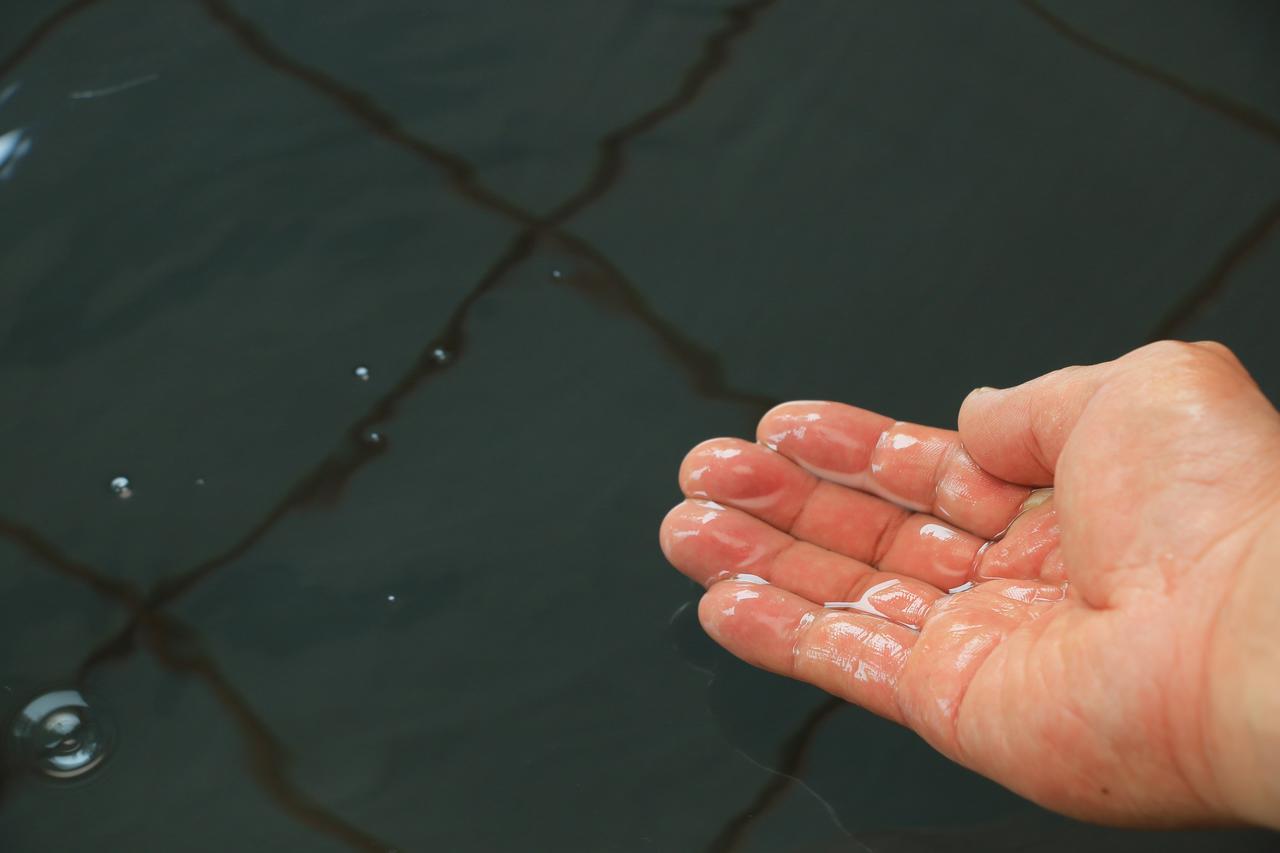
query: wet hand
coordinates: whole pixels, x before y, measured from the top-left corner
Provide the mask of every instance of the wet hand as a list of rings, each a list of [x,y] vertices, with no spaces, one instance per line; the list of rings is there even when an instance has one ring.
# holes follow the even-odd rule
[[[756,442],[716,438],[692,449],[678,475],[686,499],[667,515],[659,536],[665,556],[683,573],[708,587],[698,613],[710,637],[751,664],[807,682],[914,729],[941,752],[1050,808],[1087,819],[1142,826],[1244,821],[1280,826],[1280,419],[1236,359],[1221,345],[1162,343],[1142,348],[1110,363],[1061,370],[1008,390],[978,389],[960,407],[958,432],[910,424],[838,403],[794,402],[772,409],[759,423]]]

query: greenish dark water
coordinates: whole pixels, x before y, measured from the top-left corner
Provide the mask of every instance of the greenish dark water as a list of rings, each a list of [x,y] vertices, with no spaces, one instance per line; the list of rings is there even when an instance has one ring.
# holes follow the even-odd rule
[[[118,732],[107,763],[77,784],[52,785],[10,766],[0,790],[0,845],[4,850],[809,851],[1277,849],[1268,833],[1137,833],[1091,828],[1055,817],[936,756],[910,733],[731,660],[702,636],[686,606],[699,592],[663,563],[655,538],[684,449],[710,434],[747,434],[771,399],[829,397],[944,426],[971,386],[1009,384],[1064,364],[1108,359],[1156,335],[1220,339],[1234,347],[1274,400],[1280,397],[1280,286],[1280,7],[1250,2],[1017,4],[561,0],[551,3],[103,0],[70,3],[7,1],[0,18],[0,213],[0,710],[11,715],[36,693],[81,682]],[[112,495],[115,476],[129,477],[131,498]]]

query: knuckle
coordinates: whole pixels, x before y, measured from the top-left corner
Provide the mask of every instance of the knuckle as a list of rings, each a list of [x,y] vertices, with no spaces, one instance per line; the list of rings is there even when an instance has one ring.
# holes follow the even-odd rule
[[[1134,355],[1155,366],[1161,366],[1176,372],[1185,372],[1189,373],[1220,370],[1224,366],[1238,370],[1242,369],[1242,364],[1233,351],[1223,343],[1212,340],[1190,342],[1163,340],[1154,342],[1134,351]]]
[[[1234,352],[1226,345],[1218,341],[1212,340],[1203,340],[1192,343],[1192,345],[1206,351],[1223,360],[1229,365],[1238,369],[1243,370],[1243,364]]]
[[[1157,341],[1133,352],[1137,358],[1124,384],[1135,401],[1163,407],[1169,405],[1181,406],[1201,402],[1208,402],[1235,391],[1245,373],[1238,359],[1225,345],[1211,341],[1191,343],[1178,341]]]
[[[1174,340],[1159,340],[1145,345],[1134,351],[1133,355],[1155,364],[1178,364],[1194,358],[1199,354],[1198,348],[1186,342]]]

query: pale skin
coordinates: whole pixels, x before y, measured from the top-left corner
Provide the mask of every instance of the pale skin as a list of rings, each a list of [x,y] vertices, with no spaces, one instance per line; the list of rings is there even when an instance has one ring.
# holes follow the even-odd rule
[[[963,400],[955,431],[906,423],[837,402],[793,402],[765,414],[753,442],[723,437],[695,446],[679,469],[684,500],[662,522],[660,545],[675,568],[706,587],[698,617],[711,638],[750,664],[806,682],[913,729],[942,753],[1047,807],[1085,820],[1139,827],[1252,823],[1280,829],[1280,417],[1236,358],[1221,344],[1160,342],[1102,364],[1062,369],[1011,389],[978,389]]]

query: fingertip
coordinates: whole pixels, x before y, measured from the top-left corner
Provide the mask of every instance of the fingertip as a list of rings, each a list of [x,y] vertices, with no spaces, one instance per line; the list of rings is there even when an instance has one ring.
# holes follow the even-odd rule
[[[984,386],[980,386],[970,391],[962,401],[957,414],[957,428],[962,444],[971,455],[982,452],[983,439],[988,431],[992,407],[1002,396],[1000,389]]]
[[[731,458],[742,453],[743,445],[750,444],[740,439],[728,437],[717,437],[700,442],[688,451],[681,463],[678,473],[678,483],[682,492],[689,497],[707,497],[707,491],[700,486],[700,480],[712,467],[717,459]]]
[[[734,595],[738,588],[736,582],[727,579],[710,585],[698,603],[698,619],[709,636],[721,645],[725,645],[725,637],[722,628],[725,621],[735,615],[738,602]]]
[[[683,502],[671,508],[664,516],[659,526],[659,543],[661,551],[669,563],[673,563],[672,557],[674,522],[683,506]]]
[[[693,456],[706,452],[710,449],[727,445],[732,445],[738,443],[742,443],[742,439],[736,437],[726,436],[718,436],[703,440],[690,449],[687,456]]]
[[[713,501],[687,499],[676,505],[665,516],[660,526],[659,541],[665,557],[678,568],[682,568],[676,553],[679,541],[697,535],[701,529],[724,513],[725,507]]]
[[[832,405],[832,401],[822,400],[790,400],[778,404],[764,413],[761,419],[762,421],[777,413],[783,412],[798,407],[808,409],[814,407],[824,407]]]
[[[977,406],[989,405],[1000,399],[1006,389],[1001,389],[989,386],[980,386],[974,388],[966,395],[961,404],[960,411],[964,412],[966,408],[971,409]]]
[[[772,450],[776,451],[783,439],[792,434],[797,424],[818,417],[822,410],[832,405],[831,401],[811,400],[793,400],[776,405],[763,415],[757,425],[756,436],[757,442]]]
[[[752,664],[777,672],[788,673],[793,640],[797,624],[818,607],[770,585],[736,576],[713,584],[700,600],[698,612],[700,622],[710,637],[736,656]]]

